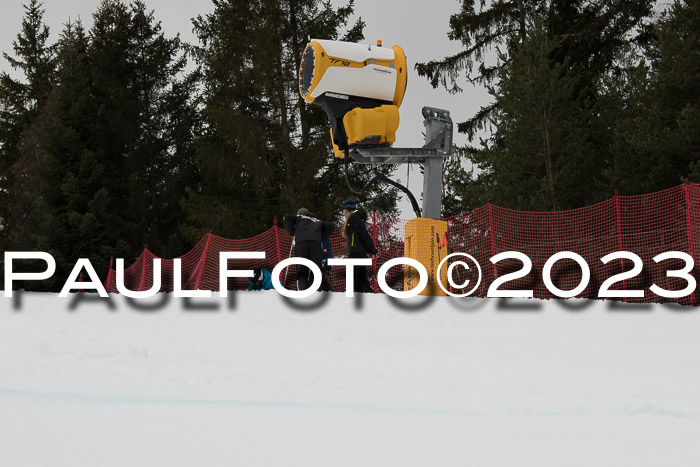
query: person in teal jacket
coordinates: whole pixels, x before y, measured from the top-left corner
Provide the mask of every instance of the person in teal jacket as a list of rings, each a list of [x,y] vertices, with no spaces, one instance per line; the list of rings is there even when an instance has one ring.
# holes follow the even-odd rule
[[[250,284],[247,291],[258,290],[269,290],[273,289],[273,285],[271,279],[271,274],[267,269],[258,267],[253,267],[254,276],[250,278]]]

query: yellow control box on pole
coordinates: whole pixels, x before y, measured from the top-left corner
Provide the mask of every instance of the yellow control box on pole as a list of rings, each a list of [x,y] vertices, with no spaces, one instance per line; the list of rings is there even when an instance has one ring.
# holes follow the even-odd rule
[[[424,218],[416,218],[407,222],[405,229],[404,256],[417,260],[425,267],[428,273],[428,284],[420,295],[445,295],[437,283],[437,270],[440,262],[448,254],[445,240],[448,225],[446,221]],[[404,291],[411,290],[418,285],[420,277],[418,271],[409,266],[405,266],[404,275]],[[447,287],[447,267],[443,267],[441,273],[442,284]]]
[[[391,105],[383,105],[376,108],[368,109],[355,108],[344,116],[343,122],[349,144],[360,143],[384,143],[393,144],[396,138],[395,134],[399,124],[399,116],[398,107]]]

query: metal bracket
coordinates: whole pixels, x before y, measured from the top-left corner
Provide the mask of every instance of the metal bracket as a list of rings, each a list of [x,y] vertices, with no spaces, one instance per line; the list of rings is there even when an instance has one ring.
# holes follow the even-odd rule
[[[453,123],[449,111],[430,107],[423,107],[422,112],[424,118],[425,134],[425,145],[421,148],[394,148],[387,146],[359,146],[350,148],[350,156],[355,162],[363,164],[392,164],[415,163],[424,164],[423,213],[424,217],[436,219],[440,219],[442,199],[442,173],[444,157],[452,154]]]

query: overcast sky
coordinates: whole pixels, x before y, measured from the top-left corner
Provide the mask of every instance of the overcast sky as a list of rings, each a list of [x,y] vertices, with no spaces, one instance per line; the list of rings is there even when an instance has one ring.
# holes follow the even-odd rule
[[[421,147],[424,141],[422,134],[423,129],[421,109],[425,105],[449,110],[455,122],[465,121],[489,100],[484,89],[475,89],[463,80],[460,84],[466,91],[456,95],[451,95],[441,88],[433,89],[424,78],[419,78],[412,66],[417,62],[444,57],[459,50],[459,44],[447,38],[449,16],[459,10],[459,0],[433,0],[415,3],[402,0],[355,0],[355,16],[361,16],[365,22],[365,43],[375,43],[379,38],[387,48],[399,43],[406,52],[410,72],[407,91],[400,110],[400,124],[395,147]],[[166,34],[172,36],[178,33],[185,42],[196,42],[196,38],[192,32],[191,18],[213,11],[213,6],[210,1],[158,0],[144,0],[148,7],[153,9]],[[92,14],[99,4],[99,0],[44,0],[45,22],[50,26],[51,42],[55,41],[66,20],[80,18],[88,29],[92,23]],[[2,13],[0,17],[0,46],[4,52],[12,52],[11,43],[20,29],[23,13],[22,0],[2,0]],[[410,176],[410,186],[416,197],[420,198],[422,179],[418,169],[415,165]],[[410,205],[403,197],[400,206],[403,218],[414,218]],[[395,177],[405,183],[407,170],[405,166],[396,171]],[[455,144],[466,144],[466,136],[455,133]],[[9,66],[3,58],[0,62],[2,69],[9,72]],[[333,0],[334,5],[343,4],[341,0]]]

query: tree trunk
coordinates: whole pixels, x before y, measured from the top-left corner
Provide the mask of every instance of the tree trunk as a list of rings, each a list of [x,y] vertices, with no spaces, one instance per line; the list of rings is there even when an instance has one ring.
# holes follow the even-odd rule
[[[557,206],[554,185],[553,162],[553,155],[550,140],[549,117],[551,113],[551,101],[548,109],[543,109],[543,153],[545,165],[546,176],[549,188],[552,204],[552,209],[556,212]]]

